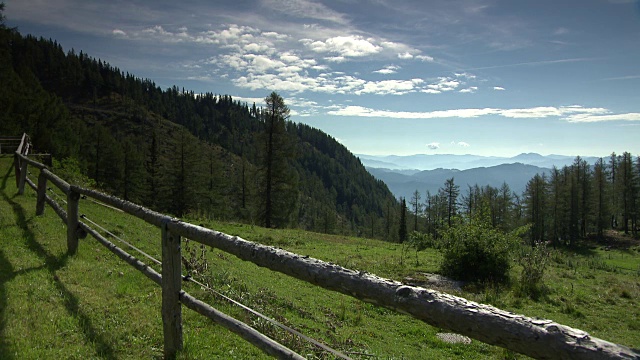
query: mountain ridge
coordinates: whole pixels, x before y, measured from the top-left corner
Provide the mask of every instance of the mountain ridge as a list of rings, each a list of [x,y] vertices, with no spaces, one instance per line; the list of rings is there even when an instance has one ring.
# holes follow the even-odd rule
[[[533,152],[528,153],[522,153],[512,157],[487,156],[468,154],[463,155],[449,154],[425,154],[403,155],[379,155],[357,154],[364,166],[370,168],[384,168],[392,170],[434,170],[439,168],[465,170],[484,167],[490,167],[505,164],[521,163],[527,165],[532,165],[544,168],[561,167],[572,164],[576,156],[560,155],[555,154],[543,155]],[[585,160],[590,164],[593,164],[600,158],[592,156],[580,157]]]
[[[455,184],[460,186],[460,193],[465,194],[469,186],[490,186],[498,188],[505,182],[515,194],[520,194],[525,190],[527,182],[537,174],[548,173],[550,169],[519,163],[503,164],[491,167],[481,167],[463,170],[438,168],[433,170],[423,170],[410,175],[406,173],[400,173],[389,169],[366,167],[368,171],[378,179],[386,183],[389,188],[396,197],[411,198],[417,189],[424,199],[427,190],[433,195],[437,193],[447,179],[454,178]]]

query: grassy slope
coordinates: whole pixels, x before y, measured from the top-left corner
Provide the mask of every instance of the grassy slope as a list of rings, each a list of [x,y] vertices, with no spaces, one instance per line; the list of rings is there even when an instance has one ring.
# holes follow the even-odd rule
[[[35,193],[28,188],[23,196],[17,196],[9,158],[0,159],[0,317],[0,358],[142,358],[159,357],[163,348],[160,313],[160,289],[90,238],[81,241],[78,254],[72,257],[65,256],[65,227],[49,207],[41,218],[35,216]],[[471,345],[452,345],[443,343],[434,336],[439,330],[411,318],[340,295],[258,267],[216,250],[208,250],[210,281],[222,292],[343,351],[372,354],[382,359],[403,358],[494,358],[506,356],[504,350],[474,341]],[[598,337],[634,347],[640,347],[640,310],[637,305],[640,294],[639,256],[636,250],[597,250],[581,255],[556,254],[549,280],[551,290],[546,299],[538,301],[517,298],[508,290],[483,290],[476,293],[465,292],[460,295],[528,315],[549,318],[587,331]],[[438,269],[439,257],[436,252],[427,251],[419,253],[418,266],[413,253],[401,262],[400,245],[371,240],[315,234],[294,230],[273,231],[246,225],[210,224],[222,231],[383,276],[399,279]],[[257,358],[265,356],[241,339],[189,310],[184,308],[185,351],[180,355],[184,358]],[[82,200],[79,212],[156,257],[160,257],[159,232],[156,228],[112,210]],[[270,333],[280,341],[311,357],[323,356],[298,341],[187,283],[185,288],[218,308]],[[624,267],[633,271],[613,271],[612,265]],[[354,358],[372,358],[355,354]]]

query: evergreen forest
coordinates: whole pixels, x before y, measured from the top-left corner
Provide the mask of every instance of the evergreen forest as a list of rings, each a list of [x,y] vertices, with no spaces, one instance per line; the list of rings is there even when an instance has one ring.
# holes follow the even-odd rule
[[[234,100],[231,96],[211,93],[199,94],[174,86],[163,90],[151,80],[138,78],[89,55],[72,49],[66,52],[55,40],[25,36],[3,25],[0,34],[0,108],[0,135],[17,136],[27,132],[37,152],[51,154],[55,171],[86,185],[94,185],[124,199],[143,204],[155,210],[179,216],[187,215],[248,223],[271,227],[296,227],[312,231],[358,235],[365,233],[381,238],[396,240],[398,203],[385,184],[368,173],[357,158],[335,139],[320,130],[289,120],[287,104],[276,94],[265,94],[268,99],[281,99],[276,109],[261,108]]]

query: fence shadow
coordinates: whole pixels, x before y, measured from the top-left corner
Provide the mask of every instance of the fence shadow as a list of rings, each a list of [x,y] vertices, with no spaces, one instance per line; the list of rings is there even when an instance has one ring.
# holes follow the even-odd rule
[[[31,271],[45,269],[50,273],[54,280],[55,289],[63,296],[65,308],[69,315],[75,318],[87,342],[94,345],[96,354],[100,358],[112,360],[117,359],[114,349],[104,337],[92,324],[91,318],[80,309],[78,299],[65,285],[56,274],[58,270],[66,265],[68,258],[67,254],[57,257],[50,253],[36,240],[36,236],[28,226],[32,219],[28,219],[22,206],[12,199],[17,195],[10,197],[7,193],[6,183],[11,176],[13,169],[10,167],[8,172],[4,175],[0,187],[0,195],[11,207],[16,218],[16,224],[21,229],[23,238],[28,249],[44,261],[43,266],[15,271],[4,253],[0,253],[0,309],[0,334],[4,333],[4,311],[7,301],[7,294],[4,284],[19,275]],[[7,342],[5,336],[0,336],[0,359],[11,359],[16,358],[10,352],[10,346]]]

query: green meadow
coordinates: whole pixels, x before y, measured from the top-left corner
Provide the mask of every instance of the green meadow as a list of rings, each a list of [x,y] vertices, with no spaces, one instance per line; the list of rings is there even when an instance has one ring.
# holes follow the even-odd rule
[[[43,216],[35,216],[36,193],[28,187],[23,195],[17,195],[11,157],[2,157],[0,163],[0,359],[42,359],[49,358],[84,359],[162,358],[161,289],[91,238],[81,239],[77,255],[66,256],[66,226],[48,206]],[[435,335],[446,331],[390,310],[374,306],[344,295],[326,290],[240,260],[231,255],[186,241],[183,247],[183,255],[197,271],[191,274],[219,292],[356,359],[466,359],[525,358],[503,349],[476,341],[466,344],[448,344]],[[545,277],[545,293],[536,300],[516,295],[515,287],[468,284],[457,290],[437,285],[436,289],[532,317],[545,318],[589,332],[593,336],[634,348],[640,348],[640,248],[638,241],[617,234],[616,242],[607,247],[593,243],[574,250],[558,249],[552,251],[550,265]],[[184,220],[247,239],[400,281],[421,282],[427,273],[438,273],[441,257],[437,250],[407,251],[399,244],[370,239],[321,234],[296,230],[272,230],[246,224],[227,223],[193,217]],[[240,359],[268,357],[233,333],[188,309],[183,308],[184,348],[179,357],[185,359]],[[117,237],[103,233],[112,241],[146,263],[144,258],[119,240],[124,239],[158,260],[160,256],[160,230],[138,219],[87,200],[80,200],[80,213]],[[310,359],[332,359],[330,355],[250,314],[190,282],[184,282],[183,289],[221,310],[249,324]],[[512,284],[517,282],[520,268],[516,264],[511,270]],[[55,189],[48,194],[59,202],[64,197]],[[37,180],[37,170],[31,168],[31,179]]]

